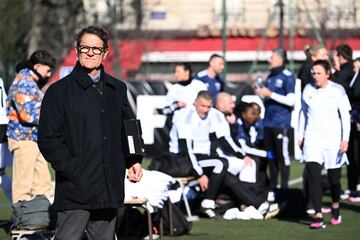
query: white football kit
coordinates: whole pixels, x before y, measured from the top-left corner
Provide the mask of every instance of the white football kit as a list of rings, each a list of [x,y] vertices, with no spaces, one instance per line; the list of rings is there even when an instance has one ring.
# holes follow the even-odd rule
[[[303,153],[306,162],[318,162],[319,164],[323,164],[326,169],[340,168],[345,163],[347,163],[347,155],[339,152],[341,141],[348,141],[350,132],[350,116],[349,112],[351,108],[348,98],[345,91],[342,86],[329,80],[328,86],[322,88],[318,88],[313,84],[307,84],[303,91],[302,102],[302,109],[300,114],[299,129],[299,140],[304,139],[304,144]]]
[[[174,112],[177,108],[177,106],[176,102],[177,102],[181,101],[186,103],[186,106],[190,106],[193,105],[195,99],[200,91],[207,90],[207,88],[205,84],[200,81],[194,80],[192,80],[190,84],[184,85],[180,83],[176,83],[174,84],[170,87],[166,96],[166,100],[165,107],[163,111],[164,114],[170,114]]]

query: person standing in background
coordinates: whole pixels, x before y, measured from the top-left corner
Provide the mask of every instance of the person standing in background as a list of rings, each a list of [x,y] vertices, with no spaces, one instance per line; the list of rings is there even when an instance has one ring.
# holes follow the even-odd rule
[[[172,126],[172,122],[174,114],[176,111],[193,104],[197,96],[198,92],[202,91],[207,89],[206,85],[200,81],[193,80],[191,64],[187,63],[176,63],[174,75],[177,82],[170,86],[167,93],[165,106],[162,110],[162,113],[167,116],[165,126],[162,130],[166,132],[165,133],[162,139],[164,144],[162,151],[167,151],[169,146],[168,147],[169,139],[169,133]]]
[[[348,187],[349,193],[347,194],[349,202],[360,202],[360,192],[358,188],[359,183],[360,179],[360,58],[358,58],[353,61],[355,74],[349,85],[348,95],[351,105],[351,127],[349,143],[349,148],[347,153],[349,160],[349,164],[347,167],[347,173]]]
[[[295,101],[295,79],[293,74],[285,68],[286,60],[287,62],[286,51],[282,49],[274,49],[269,60],[271,70],[270,74],[265,82],[264,86],[260,87],[256,89],[256,94],[264,99],[265,112],[264,121],[264,142],[266,151],[274,153],[274,160],[269,159],[270,175],[270,189],[274,190],[277,186],[279,170],[281,177],[281,188],[287,188],[288,184],[290,167],[289,145],[289,133],[291,126],[291,115]],[[273,199],[273,194],[271,191],[268,199]]]
[[[304,50],[307,59],[306,60],[302,65],[299,71],[298,76],[298,77],[301,81],[301,90],[303,91],[304,87],[309,83],[313,82],[312,72],[311,74],[312,63],[316,61],[317,60],[329,60],[328,53],[327,49],[321,44],[316,44],[318,45],[309,46]]]
[[[41,106],[43,95],[41,88],[46,82],[55,66],[55,60],[53,56],[45,50],[36,50],[30,57],[28,61],[25,61],[17,65],[18,74],[10,87],[7,99],[7,113],[9,121],[7,131],[9,150],[13,153],[12,196],[13,203],[31,199],[36,195],[43,194],[52,201],[54,193],[54,189],[48,165],[38,147],[38,128]]]
[[[198,80],[202,82],[207,86],[207,90],[211,93],[212,97],[212,101],[215,105],[217,94],[220,92],[224,91],[225,84],[221,76],[225,66],[225,60],[221,55],[217,54],[214,54],[210,56],[208,68],[202,71],[201,71],[195,75],[194,79]]]
[[[332,200],[331,209],[332,218],[330,224],[337,225],[341,223],[340,207],[339,203],[340,199],[341,186],[340,182],[341,172],[341,166],[347,163],[346,150],[347,152],[350,130],[350,113],[351,107],[344,88],[340,85],[331,81],[331,69],[329,61],[319,60],[314,62],[312,70],[314,78],[314,83],[309,84],[305,87],[302,98],[302,106],[299,123],[299,147],[303,149],[304,157],[308,174],[310,200],[314,207],[316,220],[308,227],[315,229],[320,229],[325,227],[323,216],[321,209],[322,201],[321,174],[321,170],[323,166],[327,169],[330,191]]]
[[[50,162],[56,174],[56,180],[54,206],[57,213],[57,221],[55,233],[55,240],[81,240],[85,230],[88,239],[100,239],[113,240],[118,210],[123,205],[124,197],[124,189],[125,169],[128,168],[128,179],[133,182],[139,182],[142,176],[142,170],[141,165],[142,155],[125,155],[127,146],[124,128],[124,120],[135,119],[129,105],[127,97],[127,88],[125,84],[107,74],[102,64],[108,53],[108,35],[103,28],[96,26],[89,26],[80,30],[77,36],[76,51],[78,60],[72,72],[67,76],[51,85],[46,92],[42,105],[39,129],[39,147],[46,160]]]
[[[354,74],[353,67],[353,62],[352,58],[353,52],[352,48],[347,44],[341,44],[336,47],[335,52],[336,57],[338,60],[339,65],[338,68],[334,74],[333,78],[334,82],[335,82],[343,86],[346,92],[348,92],[349,88],[350,81],[352,80]]]
[[[192,69],[190,63],[176,63],[175,66],[175,70],[174,74],[177,82],[172,85],[169,89],[166,96],[166,103],[163,112],[166,115],[172,115],[175,111],[187,106],[193,104],[197,96],[198,92],[202,91],[207,89],[206,85],[199,81],[194,81],[192,78]]]

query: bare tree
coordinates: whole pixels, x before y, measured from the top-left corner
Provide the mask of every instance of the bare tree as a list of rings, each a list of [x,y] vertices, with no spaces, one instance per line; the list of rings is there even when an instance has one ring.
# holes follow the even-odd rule
[[[69,49],[72,45],[74,39],[74,35],[77,29],[85,20],[82,0],[35,0],[26,2],[31,5],[31,13],[32,18],[31,25],[31,29],[28,33],[29,39],[28,55],[37,49],[41,48],[50,49],[53,54],[59,59],[61,59],[68,53]]]
[[[26,3],[22,0],[1,0],[0,3],[0,72],[0,76],[4,78],[6,86],[11,81],[14,74],[15,63],[21,59],[26,58],[27,40],[27,33],[30,26],[30,15],[26,8]]]
[[[85,21],[83,4],[82,0],[0,0],[0,74],[7,82],[11,81],[15,73],[14,69],[17,62],[26,58],[37,49],[44,49],[48,50],[55,56],[58,61],[62,60],[68,53],[73,44],[75,34],[77,30]]]

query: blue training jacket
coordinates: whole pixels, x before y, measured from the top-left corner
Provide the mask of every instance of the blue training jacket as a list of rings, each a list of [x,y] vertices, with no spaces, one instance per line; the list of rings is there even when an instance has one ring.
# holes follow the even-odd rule
[[[224,89],[224,83],[220,75],[216,75],[215,78],[210,78],[208,74],[207,70],[204,70],[195,75],[194,79],[199,80],[204,83],[207,87],[209,92],[211,93],[212,97],[213,104],[215,104],[217,94],[220,92],[222,92]]]
[[[265,98],[264,103],[265,109],[264,126],[274,128],[290,128],[291,119],[291,115],[293,108],[277,102],[269,98]],[[295,92],[295,79],[293,74],[288,70],[284,67],[280,67],[271,70],[271,73],[265,83],[265,85],[269,90],[278,94],[286,96],[287,94]]]

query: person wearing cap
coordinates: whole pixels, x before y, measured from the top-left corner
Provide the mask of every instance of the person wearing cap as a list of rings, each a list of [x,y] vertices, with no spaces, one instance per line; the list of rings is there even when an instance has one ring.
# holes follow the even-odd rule
[[[274,154],[274,160],[269,159],[270,175],[270,189],[274,190],[277,186],[278,174],[280,170],[281,180],[281,188],[287,188],[288,184],[290,164],[289,147],[289,139],[291,115],[295,101],[295,79],[293,74],[285,68],[286,60],[286,51],[282,49],[274,49],[269,60],[270,68],[270,74],[264,84],[264,86],[256,89],[256,94],[262,98],[263,98],[265,108],[264,125],[264,142],[266,151],[272,151]]]
[[[38,138],[38,128],[41,104],[43,96],[41,89],[51,75],[51,72],[54,67],[56,62],[53,56],[45,50],[37,50],[30,56],[29,60],[19,63],[16,68],[18,72],[9,89],[7,100],[7,115],[9,119],[7,133],[9,149],[13,154],[13,169],[12,176],[13,180],[12,187],[12,199],[13,203],[20,201],[29,200],[37,195],[43,194],[51,200],[54,194],[54,189],[47,163],[39,150],[37,142]]]

